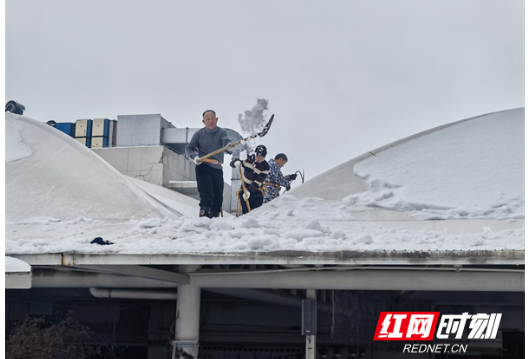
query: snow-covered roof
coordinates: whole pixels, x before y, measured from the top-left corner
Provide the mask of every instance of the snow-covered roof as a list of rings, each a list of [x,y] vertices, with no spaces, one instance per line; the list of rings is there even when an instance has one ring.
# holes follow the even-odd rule
[[[24,289],[31,288],[31,279],[32,275],[31,270],[31,266],[27,263],[19,259],[6,256],[5,259],[5,289]]]
[[[79,218],[90,218],[94,220],[129,220],[133,218],[158,217],[163,216],[168,212],[135,186],[130,183],[116,170],[86,147],[71,137],[41,122],[25,117],[6,112],[5,118],[6,154],[5,168],[6,172],[6,223],[35,222],[74,221]]]
[[[31,266],[27,263],[21,260],[7,256],[5,258],[5,272],[8,273],[27,273],[31,272]]]
[[[466,219],[470,218],[507,219],[524,219],[524,133],[525,108],[519,108],[480,116],[452,123],[423,132],[387,145],[346,162],[318,176],[289,193],[298,197],[318,197],[328,200],[341,200],[348,210],[356,213],[370,211],[370,216],[376,216],[378,211],[386,219]]]
[[[154,258],[163,258],[156,263],[174,262],[199,263],[224,256],[237,262],[266,261],[292,263],[293,258],[314,262],[316,256],[326,263],[366,261],[366,255],[374,260],[403,258],[409,262],[431,258],[462,258],[475,263],[475,253],[482,253],[482,261],[506,261],[523,258],[517,251],[524,251],[524,109],[515,109],[464,120],[412,136],[351,160],[318,176],[285,195],[240,218],[197,219],[188,198],[157,199],[157,191],[143,184],[134,185],[79,143],[52,128],[22,116],[6,114],[6,137],[13,136],[6,144],[6,253],[16,256],[45,254],[50,261],[56,261],[54,253],[68,253],[76,258],[92,258],[99,263],[114,263],[108,256],[116,258],[133,258],[139,264]],[[96,236],[111,241],[112,245],[89,244]]]

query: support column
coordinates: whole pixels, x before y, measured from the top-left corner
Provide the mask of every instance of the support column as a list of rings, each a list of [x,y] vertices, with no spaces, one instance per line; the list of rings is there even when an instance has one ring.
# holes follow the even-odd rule
[[[179,285],[177,292],[177,307],[176,314],[175,337],[175,346],[196,357],[198,354],[199,329],[200,311],[200,287],[190,277],[190,283],[185,285]],[[180,273],[188,273],[196,271],[200,266],[190,266],[180,266]]]
[[[306,336],[306,359],[316,359],[317,352],[316,335],[311,335],[313,336]],[[307,299],[310,299],[317,300],[316,293],[316,289],[307,289],[306,291],[306,295]]]

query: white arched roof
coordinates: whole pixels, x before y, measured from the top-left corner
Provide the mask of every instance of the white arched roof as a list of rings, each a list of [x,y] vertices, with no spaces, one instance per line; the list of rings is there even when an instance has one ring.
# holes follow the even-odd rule
[[[274,263],[293,263],[293,258],[303,258],[309,253],[334,253],[309,260],[314,263],[343,260],[345,253],[356,253],[348,261],[357,261],[367,256],[384,262],[387,250],[400,253],[419,252],[419,258],[429,257],[432,252],[453,253],[447,257],[461,256],[456,251],[478,251],[478,262],[484,263],[504,254],[490,251],[511,251],[518,264],[525,246],[524,227],[523,148],[524,109],[516,109],[482,116],[433,129],[396,142],[344,163],[241,218],[198,219],[194,216],[180,216],[193,205],[178,198],[141,185],[135,186],[89,150],[72,139],[47,125],[21,116],[6,114],[6,253],[19,258],[23,255],[65,253],[94,256],[112,253],[116,261],[143,263],[171,263],[173,255],[193,255],[192,264],[197,257],[230,253],[250,263],[259,262],[252,253],[271,253]],[[115,244],[106,246],[88,244],[93,238],[99,236]],[[418,257],[411,255],[409,261],[416,261]]]
[[[25,117],[6,112],[6,177],[6,222],[17,222],[35,218],[52,218],[64,221],[83,217],[95,220],[129,220],[135,218],[162,217],[170,213],[129,182],[116,170],[86,147],[70,137],[44,123]]]
[[[358,213],[367,211],[374,215],[383,215],[385,219],[404,219],[406,215],[411,219],[453,219],[476,218],[501,219],[524,219],[524,107],[485,115],[449,124],[423,132],[387,145],[346,162],[320,175],[291,191],[291,195],[298,197],[317,197],[327,200],[340,200],[348,209]]]

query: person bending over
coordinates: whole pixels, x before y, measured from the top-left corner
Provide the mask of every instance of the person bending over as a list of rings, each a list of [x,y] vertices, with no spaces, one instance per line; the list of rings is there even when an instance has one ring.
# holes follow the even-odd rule
[[[265,160],[267,150],[264,145],[258,145],[255,150],[255,155],[247,156],[246,160],[242,161],[235,159],[231,161],[230,166],[234,168],[241,168],[243,173],[241,180],[244,181],[246,188],[246,193],[244,190],[242,184],[239,193],[239,198],[242,209],[242,214],[245,214],[259,207],[263,204],[263,197],[262,186],[269,172],[270,166]],[[248,209],[247,199],[250,207]]]

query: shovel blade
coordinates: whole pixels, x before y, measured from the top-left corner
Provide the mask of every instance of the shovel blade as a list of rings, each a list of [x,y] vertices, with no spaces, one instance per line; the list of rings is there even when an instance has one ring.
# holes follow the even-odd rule
[[[265,136],[268,132],[271,126],[275,115],[273,113],[271,117],[271,118],[265,126],[263,130],[259,133],[258,134],[259,137],[261,137]]]

